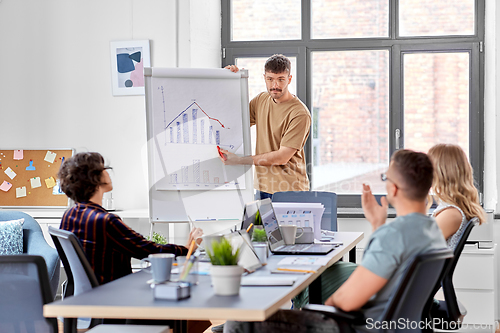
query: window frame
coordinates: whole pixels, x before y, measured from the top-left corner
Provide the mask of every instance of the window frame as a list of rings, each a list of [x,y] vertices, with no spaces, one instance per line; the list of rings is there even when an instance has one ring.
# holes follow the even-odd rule
[[[311,53],[317,51],[389,50],[389,152],[390,156],[396,149],[395,130],[399,127],[401,135],[400,147],[404,147],[403,82],[402,58],[406,52],[430,52],[463,51],[470,52],[469,127],[469,157],[474,170],[474,176],[481,203],[483,203],[484,179],[484,50],[485,26],[485,0],[475,0],[475,22],[474,35],[466,36],[419,36],[399,37],[398,0],[388,0],[389,8],[389,36],[385,37],[363,38],[311,39],[311,0],[301,0],[302,40],[231,41],[231,0],[221,0],[222,22],[221,36],[222,46],[222,62],[223,66],[235,63],[235,59],[241,57],[265,57],[277,53],[297,57],[296,77],[297,95],[308,107],[312,113],[312,82]],[[338,194],[338,207],[361,208],[361,194]],[[308,175],[312,181],[312,135],[310,135],[304,148],[306,157]]]

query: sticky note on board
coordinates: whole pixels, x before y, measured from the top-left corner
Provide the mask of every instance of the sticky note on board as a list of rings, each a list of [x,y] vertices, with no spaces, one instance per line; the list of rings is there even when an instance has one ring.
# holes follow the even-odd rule
[[[14,155],[13,159],[16,160],[22,160],[24,158],[23,154],[23,150],[14,150]]]
[[[46,155],[44,159],[46,161],[50,163],[54,163],[54,159],[55,160],[57,154],[50,151],[47,151]]]
[[[17,188],[16,189],[16,198],[26,197],[26,188],[24,185],[23,187]]]
[[[14,179],[17,175],[9,166],[4,172],[10,179]]]
[[[31,185],[32,190],[34,188],[42,187],[41,186],[41,181],[40,177],[34,177],[30,179]]]
[[[47,188],[51,188],[55,186],[56,184],[56,182],[54,178],[52,177],[45,179],[45,181]]]
[[[2,181],[4,182],[0,185],[0,190],[5,191],[3,192],[7,192],[12,186],[12,184],[6,181]]]

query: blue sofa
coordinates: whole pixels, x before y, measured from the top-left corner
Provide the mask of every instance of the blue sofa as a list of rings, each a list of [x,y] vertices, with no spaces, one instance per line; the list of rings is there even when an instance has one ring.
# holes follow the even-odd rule
[[[60,275],[60,259],[56,249],[51,247],[46,241],[43,235],[42,230],[37,221],[28,214],[18,211],[10,211],[0,210],[0,221],[6,221],[24,218],[23,231],[23,253],[42,256],[45,260],[47,267],[53,299],[55,297],[58,287]]]

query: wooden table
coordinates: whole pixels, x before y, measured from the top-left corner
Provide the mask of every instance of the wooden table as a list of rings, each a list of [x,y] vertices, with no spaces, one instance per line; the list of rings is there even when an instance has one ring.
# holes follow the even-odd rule
[[[309,285],[316,285],[316,293],[320,274],[329,266],[337,261],[350,251],[355,251],[355,247],[363,238],[363,232],[337,232],[335,236],[335,241],[342,241],[343,245],[326,255],[330,258],[327,265],[322,267],[314,274],[301,274],[293,275],[297,278],[293,286],[281,286],[241,287],[239,296],[215,296],[212,288],[210,276],[199,276],[199,284],[192,287],[190,298],[179,301],[155,300],[147,280],[151,279],[151,275],[145,272],[135,273],[98,287],[88,292],[45,305],[43,310],[45,317],[65,317],[65,333],[71,333],[76,321],[71,318],[81,317],[135,319],[218,320],[264,321],[277,311],[292,298]],[[260,276],[264,279],[271,274],[270,272],[284,256],[273,255],[268,260],[268,265],[254,272],[251,276]]]

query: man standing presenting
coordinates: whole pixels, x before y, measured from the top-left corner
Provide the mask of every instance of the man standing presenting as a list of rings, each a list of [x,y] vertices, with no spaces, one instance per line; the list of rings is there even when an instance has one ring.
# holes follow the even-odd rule
[[[257,191],[257,199],[271,198],[273,193],[283,191],[309,191],[309,186],[304,151],[304,146],[310,131],[311,121],[309,110],[296,96],[290,93],[288,87],[292,79],[290,60],[282,55],[274,55],[266,61],[264,78],[266,83],[267,92],[262,92],[250,101],[250,125],[256,125],[257,138],[256,143],[256,156],[239,156],[222,149],[225,159],[220,159],[227,165],[256,165],[255,187]],[[238,66],[230,65],[225,68],[238,73]]]

